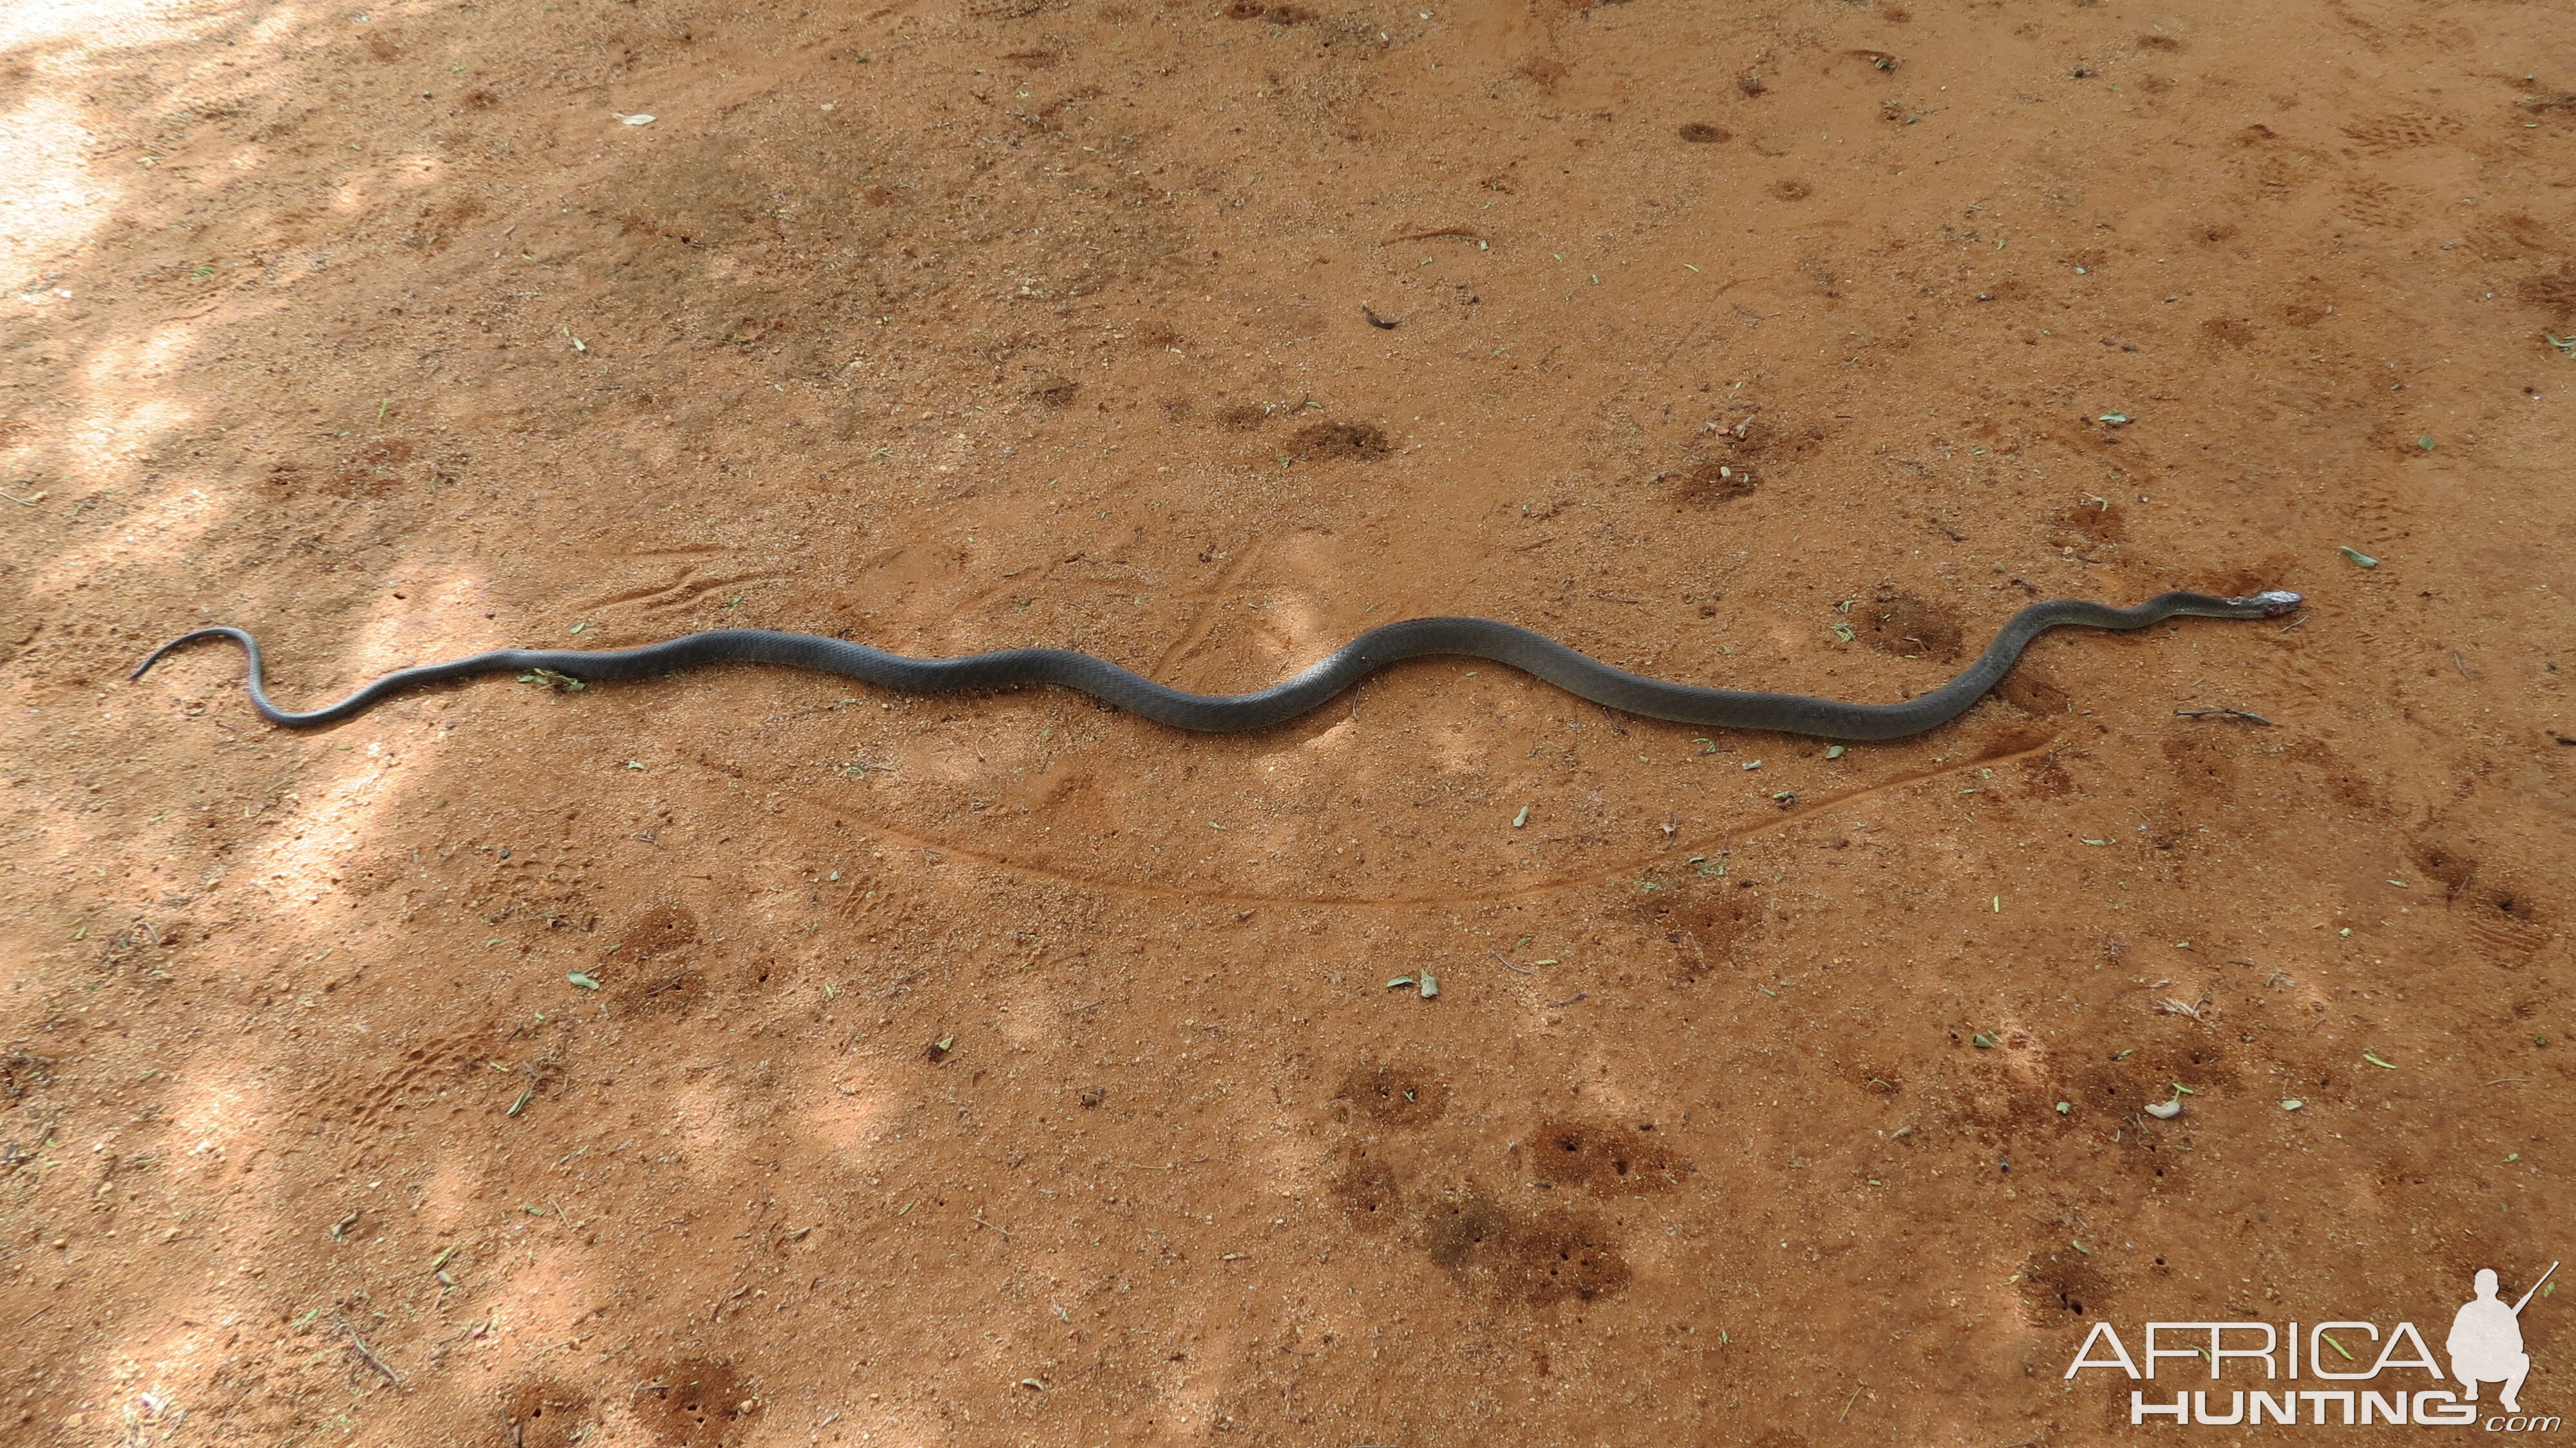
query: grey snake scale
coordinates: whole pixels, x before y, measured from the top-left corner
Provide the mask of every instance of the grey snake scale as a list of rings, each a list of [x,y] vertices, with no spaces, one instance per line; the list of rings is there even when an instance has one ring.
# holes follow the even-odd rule
[[[1066,686],[1169,727],[1233,733],[1277,725],[1314,709],[1388,663],[1428,656],[1466,656],[1511,666],[1590,701],[1630,714],[1706,727],[1765,730],[1860,742],[1905,737],[1936,727],[1965,711],[2006,675],[2033,637],[2061,625],[2132,631],[2177,616],[2259,620],[2288,614],[2304,602],[2296,592],[2266,591],[2238,599],[2171,591],[2126,610],[2079,599],[2035,603],[2014,614],[1976,661],[1945,685],[1898,704],[1851,703],[1795,694],[1725,690],[1673,683],[1620,671],[1531,630],[1484,618],[1422,617],[1374,628],[1291,678],[1254,692],[1220,697],[1176,690],[1089,654],[1050,648],[1020,648],[942,659],[913,658],[826,636],[756,629],[714,630],[621,650],[505,649],[390,672],[336,702],[303,712],[278,708],[265,692],[260,648],[250,633],[228,625],[199,628],[160,646],[130,676],[136,680],[171,651],[210,637],[232,638],[247,654],[246,689],[255,708],[271,725],[312,729],[341,722],[406,689],[494,672],[543,671],[582,681],[634,680],[722,662],[787,665],[853,677],[885,688],[915,692],[995,690],[1039,684]]]

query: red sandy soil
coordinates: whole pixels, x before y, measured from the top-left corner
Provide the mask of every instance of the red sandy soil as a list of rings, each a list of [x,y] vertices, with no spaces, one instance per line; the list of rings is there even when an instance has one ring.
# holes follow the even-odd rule
[[[885,5],[20,0],[0,11],[0,658],[6,658],[0,996],[0,1438],[14,1444],[2056,1444],[2132,1442],[2125,1377],[2063,1372],[2096,1322],[2360,1319],[2441,1334],[2480,1266],[2520,1294],[2568,1237],[2570,615],[2576,308],[2576,33],[2563,6],[2462,3],[1264,3],[1037,0]],[[2300,619],[2051,634],[1991,701],[1921,739],[1857,747],[1620,719],[1497,665],[1422,660],[1297,723],[1243,738],[1183,735],[1054,690],[937,698],[752,667],[566,693],[501,677],[410,695],[319,734],[260,724],[225,646],[125,679],[152,644],[207,621],[257,630],[287,701],[323,701],[387,669],[502,645],[627,646],[719,624],[825,631],[922,655],[1064,644],[1202,691],[1265,684],[1381,621],[1452,612],[1511,619],[1659,677],[1887,700],[1934,684],[2029,600],[2271,587],[2312,596]],[[2557,1284],[2525,1313],[2529,1409],[2576,1416]]]

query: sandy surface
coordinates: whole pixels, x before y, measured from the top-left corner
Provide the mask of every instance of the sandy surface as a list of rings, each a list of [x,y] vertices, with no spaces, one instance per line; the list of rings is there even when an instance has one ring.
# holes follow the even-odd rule
[[[0,1438],[23,1444],[2051,1444],[2131,1441],[2124,1377],[2062,1374],[2095,1322],[2347,1319],[2441,1334],[2479,1266],[2522,1293],[2567,1236],[2571,544],[2576,312],[2576,39],[2562,6],[2463,3],[1299,5],[1012,0],[860,5],[18,2],[0,11],[0,778]],[[220,646],[125,681],[152,644],[202,622],[256,629],[285,700],[323,701],[387,669],[502,645],[622,646],[722,624],[824,631],[919,654],[1066,644],[1198,690],[1252,688],[1391,618],[1487,614],[1658,676],[1886,701],[1933,685],[2030,599],[2276,587],[2312,596],[2299,620],[2052,634],[1992,700],[1919,740],[1850,748],[1618,718],[1495,665],[1414,662],[1287,728],[1191,737],[1051,691],[937,699],[746,667],[566,694],[503,677],[412,695],[314,735],[260,724]],[[2532,1409],[2575,1414],[2557,1284],[2524,1315]]]

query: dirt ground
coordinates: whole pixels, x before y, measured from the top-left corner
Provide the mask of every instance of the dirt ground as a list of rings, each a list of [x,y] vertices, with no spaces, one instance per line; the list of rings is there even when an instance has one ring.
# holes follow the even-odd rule
[[[653,0],[23,0],[0,9],[0,776],[0,1440],[30,1444],[2044,1445],[2132,1441],[2126,1377],[2065,1371],[2094,1325],[2408,1319],[2436,1344],[2480,1266],[2519,1296],[2569,1238],[2571,657],[2576,276],[2576,33],[2563,6],[2461,0],[1307,4],[1062,0],[746,7]],[[500,646],[625,646],[724,624],[822,631],[921,655],[1062,644],[1200,691],[1267,684],[1378,622],[1444,612],[1507,618],[1658,677],[1891,701],[1944,679],[2029,600],[2267,588],[2310,595],[2299,618],[2049,635],[1993,699],[1920,739],[1853,747],[1620,718],[1497,665],[1421,660],[1294,724],[1241,738],[1179,734],[1059,691],[909,698],[832,677],[740,667],[568,693],[502,676],[408,695],[314,734],[262,725],[220,645],[126,680],[150,646],[203,622],[252,628],[296,707],[398,667]],[[2565,1305],[2526,1311],[2530,1408],[2576,1416]]]

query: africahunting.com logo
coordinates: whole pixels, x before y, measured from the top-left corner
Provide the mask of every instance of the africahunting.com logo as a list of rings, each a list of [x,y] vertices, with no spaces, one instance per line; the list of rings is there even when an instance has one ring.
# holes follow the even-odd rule
[[[2267,1322],[2147,1322],[2135,1357],[2113,1322],[2096,1322],[2063,1375],[2069,1380],[2088,1370],[2121,1373],[2130,1381],[2169,1381],[2198,1377],[2249,1382],[2257,1375],[2270,1386],[2211,1389],[2130,1390],[2130,1423],[2217,1426],[2265,1424],[2479,1426],[2490,1432],[2555,1431],[2562,1419],[2525,1413],[2518,1398],[2532,1367],[2521,1330],[2522,1314],[2558,1267],[2556,1262],[2510,1305],[2498,1296],[2499,1274],[2488,1268],[2475,1273],[2473,1299],[2458,1308],[2443,1344],[2449,1374],[2413,1323],[2401,1320],[2384,1333],[2375,1322],[2346,1320],[2280,1326]],[[2488,1384],[2497,1390],[2483,1403],[2480,1390]],[[2307,1380],[2331,1386],[2296,1387]]]

